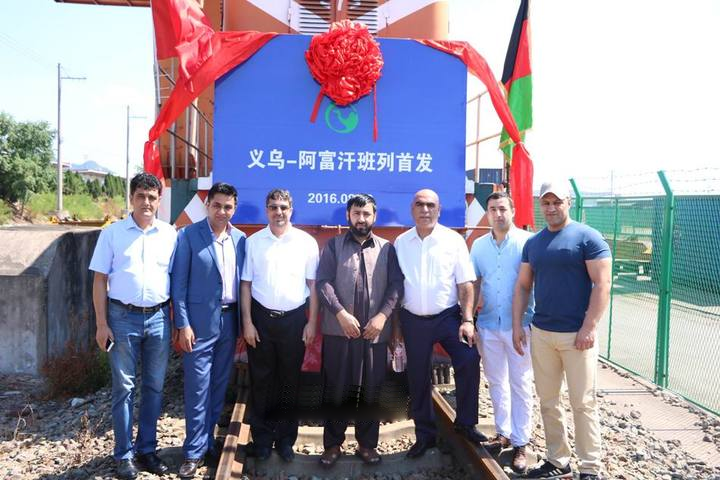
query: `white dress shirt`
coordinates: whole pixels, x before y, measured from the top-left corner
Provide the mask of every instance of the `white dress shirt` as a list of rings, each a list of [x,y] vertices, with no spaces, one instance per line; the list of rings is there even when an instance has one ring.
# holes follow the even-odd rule
[[[235,246],[229,233],[232,226],[230,225],[217,237],[208,222],[213,240],[213,244],[215,255],[220,273],[222,278],[223,290],[221,304],[229,304],[237,302],[237,294],[238,288],[236,274],[236,257]]]
[[[291,226],[287,232],[278,239],[267,226],[246,239],[246,250],[245,261],[241,279],[252,282],[251,289],[252,297],[266,308],[274,310],[290,311],[303,305],[310,293],[305,280],[315,280],[319,257],[319,248],[315,239],[303,231]]]
[[[93,271],[108,275],[109,290],[108,294],[109,298],[140,307],[150,307],[164,302],[169,299],[170,269],[176,245],[177,233],[174,227],[156,218],[146,230],[142,230],[130,215],[125,219],[114,223],[102,230],[97,242],[89,268]]]
[[[474,281],[476,278],[467,247],[462,236],[456,232],[437,223],[430,235],[421,240],[415,227],[397,237],[395,245],[400,266],[405,278],[404,289],[403,308],[416,315],[435,315],[458,303],[457,284]]]

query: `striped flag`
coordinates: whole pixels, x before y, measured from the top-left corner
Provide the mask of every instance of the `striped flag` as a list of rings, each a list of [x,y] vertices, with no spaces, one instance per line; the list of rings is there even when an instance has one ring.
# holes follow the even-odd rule
[[[505,88],[507,100],[522,137],[524,139],[524,131],[532,127],[532,82],[530,56],[530,29],[528,17],[529,0],[522,0],[516,17],[506,56],[501,82]],[[512,157],[512,143],[505,129],[503,129],[500,142],[500,146],[504,153],[509,164]]]
[[[524,140],[525,131],[532,127],[532,83],[530,53],[530,29],[528,17],[529,0],[521,0],[520,6],[515,21],[505,60],[504,68],[501,82],[506,92],[507,101],[518,128],[521,140]],[[513,148],[513,142],[504,128],[500,140],[500,147],[503,151],[508,171],[508,177],[511,195],[515,204],[515,222],[518,227],[534,227],[532,187],[533,179],[533,163],[527,155],[516,155],[513,159],[513,151],[519,152]]]

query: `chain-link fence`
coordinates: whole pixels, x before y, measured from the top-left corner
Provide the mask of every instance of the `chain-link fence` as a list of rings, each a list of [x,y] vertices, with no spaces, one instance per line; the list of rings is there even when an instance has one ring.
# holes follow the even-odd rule
[[[669,176],[659,173],[637,181],[633,192],[650,193],[644,196],[604,193],[593,187],[592,194],[583,195],[583,180],[571,181],[576,193],[571,210],[572,219],[584,222],[601,232],[613,252],[613,266],[611,301],[599,330],[601,356],[662,386],[677,392],[697,404],[715,413],[720,412],[720,192],[709,188],[696,188],[704,195],[676,194],[676,190],[692,192],[687,172],[669,172]],[[720,180],[713,178],[711,169],[703,169],[704,174],[700,181],[719,180],[714,188],[720,189]],[[538,230],[546,225],[536,202],[535,217]],[[676,184],[688,189],[672,190]]]

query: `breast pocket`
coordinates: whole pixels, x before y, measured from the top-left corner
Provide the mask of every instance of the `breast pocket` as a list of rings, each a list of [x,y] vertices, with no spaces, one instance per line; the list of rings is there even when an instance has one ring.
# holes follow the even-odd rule
[[[433,276],[438,279],[446,279],[452,277],[454,273],[455,259],[454,255],[450,252],[439,252],[436,254],[431,256],[431,266],[430,271]]]
[[[156,264],[162,269],[168,270],[170,264],[171,254],[163,253],[165,252],[161,252],[156,255]]]
[[[155,262],[159,268],[165,271],[169,269],[172,256],[172,248],[166,248],[164,249],[160,246],[156,246],[153,250],[153,254]]]
[[[284,264],[280,267],[287,270],[287,274],[292,278],[301,280],[305,278],[306,255],[305,252],[295,250],[291,253],[285,255]]]

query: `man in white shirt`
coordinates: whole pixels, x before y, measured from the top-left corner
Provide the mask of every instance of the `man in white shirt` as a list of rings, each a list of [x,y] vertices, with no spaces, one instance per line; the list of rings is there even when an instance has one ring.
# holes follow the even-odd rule
[[[532,428],[532,388],[533,376],[530,355],[520,355],[514,350],[512,338],[512,302],[515,283],[518,276],[523,247],[532,234],[513,226],[514,208],[512,200],[506,192],[494,192],[487,198],[487,218],[492,232],[477,239],[473,244],[470,254],[477,277],[477,293],[479,310],[477,324],[481,355],[494,412],[496,436],[483,446],[494,455],[513,445],[512,469],[517,473],[524,473],[527,468],[525,447],[529,441]],[[532,319],[534,302],[530,301],[523,319],[523,327],[528,338],[530,334],[528,325]]]
[[[94,271],[93,298],[97,326],[96,341],[103,350],[110,348],[109,357],[112,374],[112,415],[115,444],[113,456],[116,462],[116,476],[122,479],[135,479],[139,468],[155,474],[165,474],[169,468],[156,454],[157,441],[156,428],[162,405],[162,394],[170,347],[171,331],[169,315],[170,267],[178,234],[172,226],[155,218],[162,188],[160,181],[152,174],[142,173],[135,176],[130,183],[131,202],[134,210],[130,216],[107,227],[100,234],[89,268]],[[133,444],[133,404],[135,392],[136,364],[140,358],[142,365],[142,384],[137,437]]]
[[[475,328],[472,313],[474,298],[473,283],[476,279],[465,242],[459,234],[438,223],[441,209],[439,197],[434,191],[425,189],[417,192],[413,199],[411,210],[416,226],[396,238],[395,245],[400,266],[405,278],[400,322],[407,353],[407,370],[411,401],[411,416],[415,422],[416,442],[407,453],[408,458],[418,458],[435,445],[437,432],[431,398],[431,384],[430,375],[433,344],[439,342],[450,356],[455,372],[457,407],[456,430],[476,445],[488,439],[474,428],[478,420],[479,355],[474,345]]]
[[[297,419],[293,417],[296,407],[300,374],[306,346],[315,338],[318,309],[318,302],[315,286],[316,272],[319,260],[318,244],[310,235],[292,226],[290,222],[292,211],[292,198],[287,190],[275,189],[268,193],[266,200],[267,227],[247,238],[245,262],[241,278],[241,298],[243,334],[248,346],[249,367],[252,384],[251,395],[253,410],[250,422],[253,441],[253,453],[260,461],[269,458],[273,444],[282,459],[288,463],[294,458],[293,445],[297,437],[298,427]],[[309,302],[309,309],[306,317],[306,306]]]

